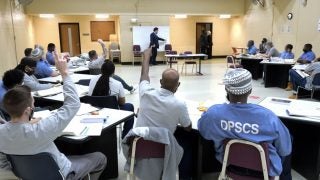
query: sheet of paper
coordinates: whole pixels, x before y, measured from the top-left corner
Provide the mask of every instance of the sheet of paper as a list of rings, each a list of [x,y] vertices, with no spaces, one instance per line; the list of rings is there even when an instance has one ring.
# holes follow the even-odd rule
[[[77,115],[82,115],[87,114],[91,112],[99,110],[98,108],[94,107],[89,104],[81,103],[80,109],[78,110]]]
[[[40,111],[34,112],[33,117],[36,118],[42,118],[43,119],[51,115],[51,112],[48,110],[42,110],[44,111]]]
[[[81,120],[84,118],[103,118],[100,116],[89,115],[87,116],[77,116],[69,123],[67,127],[63,130],[62,135],[82,136],[97,136],[101,135],[101,132],[103,127],[103,123],[81,123]]]
[[[61,86],[57,86],[59,87],[53,87],[49,89],[44,90],[40,90],[35,93],[36,96],[43,97],[53,95],[58,94],[63,92],[63,87]]]
[[[305,101],[294,101],[292,102],[291,102],[287,110],[289,114],[289,115],[296,116],[302,116],[311,117],[315,117],[320,119],[320,104],[319,102]]]
[[[292,69],[301,70],[303,70],[309,65],[305,64],[297,64],[293,66]]]

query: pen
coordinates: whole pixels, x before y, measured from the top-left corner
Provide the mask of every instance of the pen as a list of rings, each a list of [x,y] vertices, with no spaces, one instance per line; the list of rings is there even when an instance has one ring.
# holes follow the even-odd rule
[[[81,131],[80,135],[83,135],[87,132],[88,128],[86,125],[85,128]]]

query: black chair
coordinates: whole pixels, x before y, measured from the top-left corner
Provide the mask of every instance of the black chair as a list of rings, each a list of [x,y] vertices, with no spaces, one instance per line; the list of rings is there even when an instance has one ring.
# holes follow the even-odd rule
[[[297,99],[308,98],[315,99],[319,100],[320,97],[318,95],[316,98],[315,93],[316,91],[317,93],[320,89],[320,73],[316,73],[313,78],[312,84],[312,88],[310,89],[304,87],[298,86],[297,93]]]
[[[82,79],[80,80],[75,84],[77,84],[87,86],[89,86],[90,82],[91,79]]]
[[[80,100],[81,102],[89,104],[96,107],[102,108],[119,109],[119,106],[118,101],[116,96],[84,96],[80,98]]]
[[[10,116],[6,111],[1,108],[0,109],[0,118],[1,118],[7,121],[10,121]]]
[[[60,169],[55,161],[51,155],[52,154],[46,153],[38,153],[40,154],[30,155],[7,155],[7,158],[11,164],[13,173],[18,177],[24,180],[64,180],[65,178],[60,170]]]
[[[101,74],[101,69],[89,69],[90,75],[97,75]]]

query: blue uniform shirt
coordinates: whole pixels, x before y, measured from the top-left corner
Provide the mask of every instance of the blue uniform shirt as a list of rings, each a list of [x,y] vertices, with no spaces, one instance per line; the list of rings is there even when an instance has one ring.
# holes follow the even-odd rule
[[[284,51],[280,54],[280,58],[285,59],[294,59],[294,54],[291,52]]]
[[[44,60],[40,59],[42,60],[37,61],[37,65],[35,70],[35,74],[34,74],[38,79],[43,78],[50,77],[53,71],[50,67],[49,63],[45,60]]]
[[[257,143],[263,142],[267,142],[269,149],[270,167],[269,176],[277,176],[281,174],[282,170],[282,165],[281,156],[286,156],[290,154],[292,146],[291,142],[291,138],[288,130],[285,126],[274,113],[267,109],[258,105],[252,104],[218,104],[220,105],[215,105],[209,108],[207,112],[203,113],[202,116],[198,122],[198,128],[201,135],[206,139],[214,141],[216,152],[216,157],[221,163],[223,159],[224,149],[224,139],[242,139]]]
[[[257,49],[253,44],[252,46],[248,48],[248,54],[253,55],[255,55],[257,53]]]
[[[46,60],[50,63],[48,64],[55,65],[55,62],[53,53],[48,51],[46,54]]]
[[[1,82],[0,80],[0,108],[3,108],[3,101],[2,103],[4,96],[8,90],[4,85],[2,80]]]
[[[312,61],[316,58],[315,54],[311,51],[310,51],[303,53],[299,58],[299,59],[306,60],[311,62]]]

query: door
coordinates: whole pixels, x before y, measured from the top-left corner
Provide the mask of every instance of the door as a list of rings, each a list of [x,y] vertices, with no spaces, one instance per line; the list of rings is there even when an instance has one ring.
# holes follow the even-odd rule
[[[202,33],[202,31],[211,31],[212,33],[212,23],[196,23],[196,53],[200,53],[200,37]],[[211,38],[212,40],[212,35]]]
[[[79,23],[59,23],[59,30],[60,42],[61,52],[69,52],[71,56],[75,56],[81,54],[80,36],[79,27]]]

